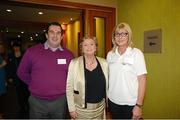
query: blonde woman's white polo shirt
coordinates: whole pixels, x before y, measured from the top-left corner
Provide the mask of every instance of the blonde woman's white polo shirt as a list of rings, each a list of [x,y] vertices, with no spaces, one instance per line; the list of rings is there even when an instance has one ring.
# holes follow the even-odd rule
[[[120,55],[118,52],[118,47],[115,52],[111,51],[109,52],[107,56],[107,60],[109,64],[109,83],[108,98],[113,102],[119,105],[135,105],[136,103],[137,98],[138,94],[138,82],[137,78],[138,76],[143,74],[147,74],[147,72],[144,57],[143,53],[138,49],[136,48],[132,48],[128,47],[125,52],[124,54]]]

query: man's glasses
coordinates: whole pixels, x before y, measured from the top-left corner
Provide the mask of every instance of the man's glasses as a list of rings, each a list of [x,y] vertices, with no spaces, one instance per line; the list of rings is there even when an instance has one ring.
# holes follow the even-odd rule
[[[126,32],[117,33],[119,32],[115,33],[115,37],[124,37],[128,36],[128,33]]]

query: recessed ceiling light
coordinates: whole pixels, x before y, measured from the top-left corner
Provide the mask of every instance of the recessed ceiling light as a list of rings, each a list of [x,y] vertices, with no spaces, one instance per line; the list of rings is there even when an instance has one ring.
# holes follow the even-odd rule
[[[41,15],[44,13],[40,11],[39,10],[38,14]]]
[[[30,37],[30,40],[33,41],[33,37]]]
[[[6,9],[7,12],[12,12],[12,10],[10,9]]]
[[[18,35],[18,39],[19,38],[22,36]]]
[[[24,32],[25,31],[21,31],[22,35]]]

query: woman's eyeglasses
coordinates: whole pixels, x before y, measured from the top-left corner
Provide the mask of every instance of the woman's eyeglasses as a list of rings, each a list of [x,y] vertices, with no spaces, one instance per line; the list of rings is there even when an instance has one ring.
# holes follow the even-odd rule
[[[117,33],[119,32],[115,33],[115,37],[124,37],[128,36],[128,33],[126,32]]]

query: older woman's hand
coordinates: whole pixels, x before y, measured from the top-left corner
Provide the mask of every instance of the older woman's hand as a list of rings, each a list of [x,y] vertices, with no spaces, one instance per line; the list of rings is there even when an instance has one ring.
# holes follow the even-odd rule
[[[70,112],[70,115],[72,119],[74,119],[78,116],[77,115],[76,111],[72,111],[74,112]]]

